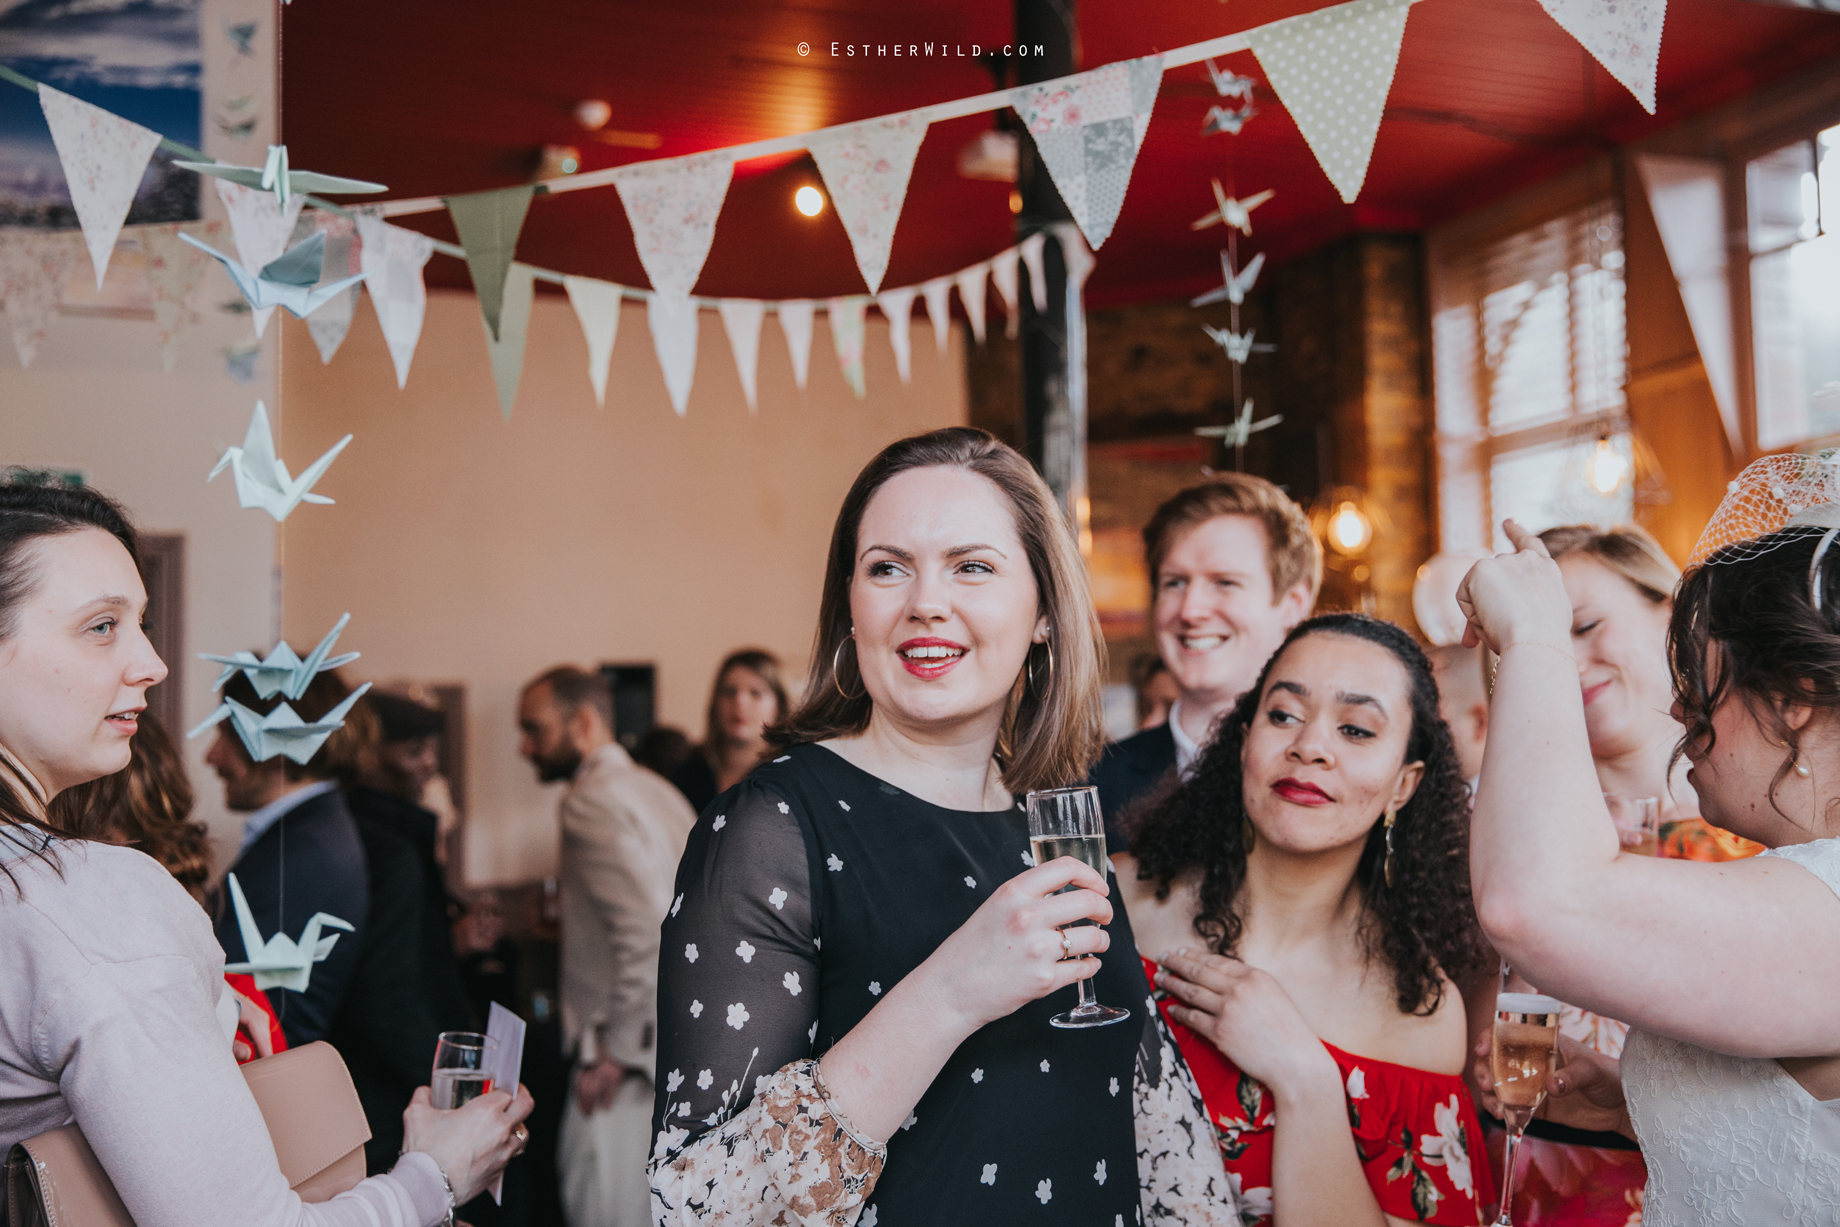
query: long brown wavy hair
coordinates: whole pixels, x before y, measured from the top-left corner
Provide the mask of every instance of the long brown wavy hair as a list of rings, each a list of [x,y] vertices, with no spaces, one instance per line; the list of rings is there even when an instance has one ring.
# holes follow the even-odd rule
[[[122,771],[67,789],[51,801],[50,816],[59,829],[79,837],[134,847],[160,863],[201,905],[206,904],[213,864],[205,824],[189,818],[195,799],[182,758],[168,731],[148,712],[142,712],[132,741],[130,765]]]
[[[1475,913],[1468,870],[1469,795],[1449,731],[1439,714],[1437,689],[1427,656],[1404,630],[1389,622],[1358,614],[1339,613],[1315,617],[1294,628],[1261,672],[1257,682],[1225,716],[1187,781],[1126,817],[1140,880],[1156,882],[1158,899],[1166,899],[1176,877],[1201,867],[1200,908],[1192,927],[1215,953],[1233,955],[1243,927],[1235,905],[1246,878],[1247,854],[1240,831],[1247,819],[1241,762],[1242,744],[1261,703],[1272,667],[1291,645],[1309,635],[1336,634],[1360,639],[1388,650],[1407,676],[1412,722],[1402,762],[1422,762],[1425,770],[1417,788],[1397,814],[1394,836],[1394,884],[1384,878],[1385,840],[1382,820],[1374,821],[1354,875],[1364,909],[1363,935],[1369,959],[1392,970],[1398,1007],[1403,1013],[1430,1015],[1442,1001],[1443,976],[1462,984],[1482,971],[1491,957]]]
[[[795,711],[767,731],[769,743],[779,747],[858,735],[867,728],[873,707],[851,653],[838,652],[851,633],[850,588],[855,571],[860,523],[870,501],[886,482],[906,471],[929,467],[957,467],[983,476],[999,488],[1011,506],[1049,628],[1047,644],[1032,646],[1025,667],[1016,681],[998,744],[1005,787],[1017,793],[1078,783],[1088,774],[1104,743],[1098,646],[1103,641],[1083,559],[1049,488],[1023,456],[985,431],[957,426],[901,440],[884,449],[862,470],[846,496],[833,529],[805,697]],[[1048,678],[1039,697],[1023,678],[1031,673]]]

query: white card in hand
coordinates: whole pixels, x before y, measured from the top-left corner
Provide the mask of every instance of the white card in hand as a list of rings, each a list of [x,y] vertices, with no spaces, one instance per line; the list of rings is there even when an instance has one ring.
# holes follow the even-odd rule
[[[494,1001],[490,1007],[487,1034],[497,1042],[493,1054],[492,1087],[506,1091],[515,1098],[518,1090],[526,1024],[520,1016]],[[502,1171],[489,1188],[495,1202],[502,1204]]]

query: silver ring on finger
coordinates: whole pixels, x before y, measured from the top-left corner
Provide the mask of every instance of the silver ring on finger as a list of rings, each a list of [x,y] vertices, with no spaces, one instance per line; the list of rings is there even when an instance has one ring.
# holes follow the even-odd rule
[[[1059,931],[1061,946],[1063,953],[1063,959],[1072,959],[1073,953],[1071,941],[1070,930],[1064,928]]]

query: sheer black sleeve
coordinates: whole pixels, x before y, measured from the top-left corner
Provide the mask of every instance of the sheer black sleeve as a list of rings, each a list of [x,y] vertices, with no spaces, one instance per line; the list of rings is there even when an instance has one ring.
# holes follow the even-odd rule
[[[685,1129],[687,1142],[741,1110],[755,1096],[756,1084],[796,1059],[812,1055],[817,1006],[819,946],[813,916],[806,838],[786,798],[748,781],[710,805],[694,828],[679,867],[675,897],[662,926],[658,988],[659,1047],[655,1129]]]

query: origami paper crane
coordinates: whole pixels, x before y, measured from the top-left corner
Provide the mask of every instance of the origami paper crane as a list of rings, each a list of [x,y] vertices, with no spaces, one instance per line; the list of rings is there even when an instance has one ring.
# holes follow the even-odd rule
[[[1243,405],[1239,416],[1235,422],[1221,426],[1208,426],[1196,428],[1195,434],[1204,437],[1221,438],[1226,445],[1237,448],[1245,447],[1251,434],[1273,427],[1283,421],[1281,413],[1257,422],[1252,421],[1254,402],[1249,398]]]
[[[1264,253],[1258,253],[1243,271],[1236,272],[1228,252],[1220,252],[1224,286],[1191,300],[1191,306],[1197,307],[1225,300],[1234,304],[1241,304],[1256,280],[1264,260]]]
[[[1249,214],[1252,210],[1266,202],[1275,195],[1275,190],[1268,189],[1243,201],[1226,196],[1218,178],[1213,178],[1211,185],[1217,208],[1191,224],[1191,230],[1204,229],[1223,222],[1249,236],[1252,232]]]
[[[355,703],[370,687],[371,683],[364,683],[317,721],[307,722],[285,702],[266,715],[255,712],[231,699],[224,699],[217,710],[186,735],[190,740],[228,717],[254,762],[262,762],[281,755],[304,766],[332,733],[343,727],[344,719]]]
[[[325,285],[317,285],[322,273],[325,236],[324,231],[317,232],[253,274],[237,261],[187,234],[181,233],[179,239],[209,254],[221,263],[251,307],[258,310],[281,305],[298,318],[304,318],[365,277],[359,273]]]
[[[318,673],[332,670],[359,659],[361,654],[354,652],[333,657],[328,654],[352,616],[346,612],[329,633],[303,661],[285,641],[277,645],[266,658],[258,659],[252,652],[242,651],[229,656],[200,653],[201,659],[226,665],[212,688],[219,689],[239,672],[246,674],[258,695],[265,699],[279,693],[291,700],[298,700]]]
[[[1204,63],[1219,97],[1237,97],[1249,103],[1253,100],[1253,89],[1257,82],[1253,78],[1236,74],[1230,70],[1222,70],[1214,62],[1212,58],[1207,58]]]
[[[224,965],[226,973],[253,974],[257,988],[264,991],[277,987],[299,992],[307,991],[313,964],[326,960],[339,938],[337,932],[320,938],[322,926],[355,933],[353,925],[321,911],[308,919],[298,942],[280,933],[264,942],[235,874],[231,873],[228,879],[236,918],[248,961]]]
[[[284,463],[275,455],[274,444],[264,404],[258,400],[243,446],[228,446],[206,480],[212,480],[226,468],[230,468],[235,480],[240,506],[247,508],[262,508],[278,522],[284,521],[300,502],[331,504],[334,500],[309,491],[352,438],[349,433],[297,478],[290,477]]]
[[[225,179],[243,186],[271,191],[275,196],[279,207],[285,208],[292,193],[349,194],[368,194],[389,190],[383,184],[307,171],[290,171],[286,145],[270,145],[264,167],[242,167],[216,162],[176,161],[175,165],[197,173]]]
[[[1270,344],[1254,345],[1254,331],[1250,330],[1242,335],[1227,329],[1217,329],[1204,324],[1203,329],[1213,341],[1224,349],[1230,360],[1238,364],[1244,364],[1253,352],[1274,352],[1277,346]]]
[[[1256,107],[1249,103],[1239,110],[1218,106],[1210,107],[1206,117],[1201,135],[1227,134],[1238,135],[1248,120],[1259,113]]]

